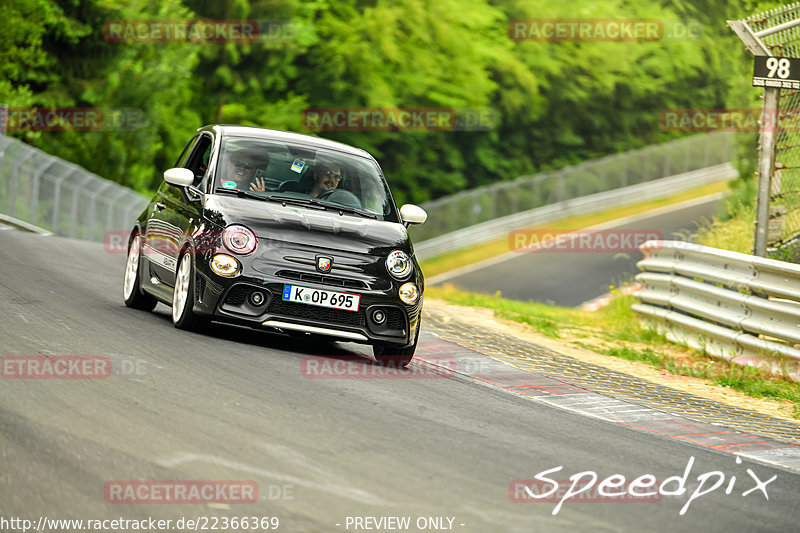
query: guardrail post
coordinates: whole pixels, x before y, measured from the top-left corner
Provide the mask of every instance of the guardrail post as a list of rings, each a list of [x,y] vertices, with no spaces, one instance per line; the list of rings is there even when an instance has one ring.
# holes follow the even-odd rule
[[[33,175],[33,181],[31,197],[30,215],[29,220],[32,224],[36,225],[36,218],[38,205],[39,187],[41,176],[44,172],[44,171],[57,162],[57,160],[48,156],[43,164],[36,168]]]
[[[61,174],[56,180],[54,195],[54,202],[51,229],[52,233],[58,234],[57,227],[58,217],[60,213],[60,191],[62,182],[67,178],[81,169],[77,168],[73,168],[70,172],[70,167],[67,167],[67,171]]]
[[[21,158],[15,163],[11,173],[12,174],[12,178],[9,191],[10,197],[9,215],[13,217],[15,216],[16,200],[16,194],[19,170],[22,164],[28,159],[36,153],[32,150],[30,150]]]
[[[94,224],[95,226],[96,206],[96,200],[100,193],[106,189],[111,186],[112,182],[105,181],[100,186],[100,187],[95,190],[90,199],[89,220],[88,226],[89,230],[89,240],[94,240],[95,231]]]
[[[113,230],[113,223],[112,219],[113,215],[113,209],[115,206],[118,199],[125,195],[129,191],[121,186],[118,193],[109,200],[107,215],[107,222],[106,227],[107,231],[109,230]]]
[[[767,87],[764,91],[764,96],[762,116],[762,127],[760,135],[758,171],[758,192],[756,216],[756,228],[754,240],[754,255],[761,257],[766,257],[770,195],[770,184],[774,168],[775,130],[777,126],[777,119],[778,101],[780,89]],[[774,120],[770,119],[771,124],[765,128],[764,123],[765,117],[774,117]]]
[[[70,238],[76,238],[77,222],[78,200],[78,195],[83,192],[83,188],[87,183],[93,179],[92,175],[87,173],[84,179],[80,183],[76,184],[73,193],[70,217]]]

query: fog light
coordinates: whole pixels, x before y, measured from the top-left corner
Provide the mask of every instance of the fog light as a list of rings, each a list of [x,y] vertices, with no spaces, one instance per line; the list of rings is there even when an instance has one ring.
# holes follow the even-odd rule
[[[382,325],[386,320],[386,316],[385,312],[379,309],[375,310],[372,314],[372,319],[374,323],[378,325]]]
[[[226,254],[216,254],[211,260],[210,266],[215,273],[223,277],[236,277],[240,272],[240,264],[235,258]]]
[[[250,293],[249,298],[250,303],[255,307],[259,307],[263,305],[265,301],[265,296],[263,292],[257,290]]]
[[[419,297],[419,292],[417,286],[413,283],[409,282],[402,285],[399,290],[399,296],[401,300],[405,303],[409,305],[415,304]]]

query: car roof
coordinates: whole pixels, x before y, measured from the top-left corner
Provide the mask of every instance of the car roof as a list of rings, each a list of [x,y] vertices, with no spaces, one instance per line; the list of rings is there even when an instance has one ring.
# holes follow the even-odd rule
[[[227,137],[243,137],[285,142],[304,144],[317,148],[324,148],[338,151],[369,158],[374,159],[369,153],[362,149],[356,148],[346,144],[318,137],[296,133],[269,129],[238,125],[220,124],[208,125],[198,129],[198,131],[213,131],[222,136]]]

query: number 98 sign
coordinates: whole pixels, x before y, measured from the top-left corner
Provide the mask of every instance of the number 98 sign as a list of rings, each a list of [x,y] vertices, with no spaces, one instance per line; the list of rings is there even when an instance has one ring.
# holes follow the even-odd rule
[[[800,59],[796,58],[792,58],[768,56],[754,56],[754,63],[753,86],[800,89]]]

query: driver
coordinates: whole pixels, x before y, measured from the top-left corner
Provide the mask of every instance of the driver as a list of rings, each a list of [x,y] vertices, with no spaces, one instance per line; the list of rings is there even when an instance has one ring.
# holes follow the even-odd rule
[[[315,181],[313,186],[309,193],[312,196],[317,197],[326,192],[336,189],[341,181],[342,177],[342,172],[341,167],[337,164],[332,162],[318,165],[315,169],[313,175]]]

